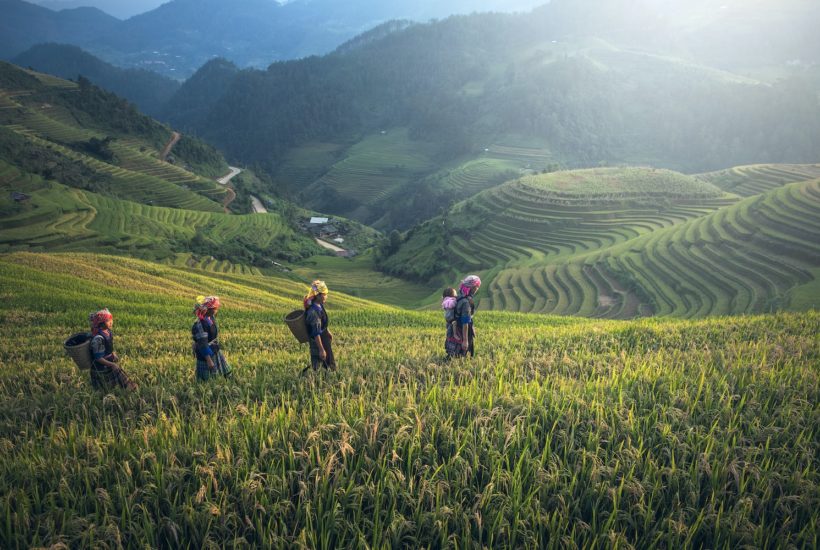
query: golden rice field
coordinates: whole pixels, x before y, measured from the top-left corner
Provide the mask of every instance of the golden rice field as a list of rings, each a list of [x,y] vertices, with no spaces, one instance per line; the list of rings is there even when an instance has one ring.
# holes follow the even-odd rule
[[[332,279],[329,308],[340,369],[299,378],[308,357],[279,319],[298,304],[302,289],[298,283],[248,274],[207,272],[107,256],[17,253],[0,256],[0,322],[5,340],[0,352],[0,548],[54,547],[555,548],[581,547],[718,548],[817,547],[820,524],[820,315],[816,312],[685,321],[606,321],[481,311],[477,315],[477,357],[472,361],[443,362],[441,314],[402,311],[334,293]],[[107,305],[115,314],[116,348],[128,373],[141,384],[136,394],[96,392],[60,349],[63,337],[84,326],[88,312]],[[220,314],[224,351],[234,367],[234,379],[195,384],[189,340],[191,300],[201,293],[217,293],[225,304]]]

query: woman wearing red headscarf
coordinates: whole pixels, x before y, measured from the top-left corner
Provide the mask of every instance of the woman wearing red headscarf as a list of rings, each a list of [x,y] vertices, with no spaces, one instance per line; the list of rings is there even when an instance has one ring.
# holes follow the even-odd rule
[[[196,378],[200,380],[207,380],[214,376],[220,374],[226,377],[230,376],[231,370],[220,350],[218,339],[218,328],[215,317],[221,304],[219,298],[215,296],[199,296],[196,301],[194,312],[197,318],[192,327],[193,351],[196,358]]]
[[[89,315],[92,337],[90,345],[93,360],[90,374],[92,386],[98,389],[108,389],[119,386],[128,390],[136,390],[137,386],[127,375],[119,365],[119,359],[113,349],[113,316],[107,308]]]

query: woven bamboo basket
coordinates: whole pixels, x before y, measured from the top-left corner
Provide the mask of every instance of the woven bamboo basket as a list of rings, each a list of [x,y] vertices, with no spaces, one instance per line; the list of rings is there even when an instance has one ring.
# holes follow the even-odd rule
[[[91,354],[90,350],[91,336],[89,333],[78,333],[73,335],[64,342],[64,348],[67,353],[81,370],[87,370],[92,367]]]
[[[298,342],[302,343],[306,343],[309,341],[309,337],[305,323],[304,310],[295,310],[284,317],[284,321]]]

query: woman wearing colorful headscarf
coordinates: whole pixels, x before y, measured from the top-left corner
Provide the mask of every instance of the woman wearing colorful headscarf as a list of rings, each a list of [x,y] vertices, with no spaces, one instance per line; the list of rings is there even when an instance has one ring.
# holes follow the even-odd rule
[[[325,369],[337,370],[332,348],[332,334],[328,328],[329,322],[325,306],[328,294],[328,289],[325,283],[319,279],[312,283],[309,291],[304,300],[305,314],[305,322],[309,338],[311,366],[303,368],[302,375],[311,367],[315,372],[321,364]]]
[[[220,374],[226,377],[230,376],[231,370],[220,350],[218,339],[218,327],[215,318],[221,305],[218,296],[199,296],[196,301],[194,312],[197,318],[192,327],[193,351],[196,358],[196,378],[204,381]]]
[[[475,338],[475,331],[473,325],[473,317],[476,309],[474,297],[481,285],[481,279],[475,275],[470,275],[461,282],[456,299],[455,314],[455,322],[450,325],[453,329],[448,329],[448,336],[446,344],[447,353],[451,357],[464,357],[469,353],[471,357],[475,354],[474,342]]]
[[[137,386],[127,375],[119,365],[119,358],[114,351],[114,337],[112,329],[114,320],[110,311],[106,308],[90,314],[89,319],[92,336],[90,346],[92,357],[92,365],[90,372],[92,386],[97,389],[110,389],[118,386],[129,390],[136,390]]]

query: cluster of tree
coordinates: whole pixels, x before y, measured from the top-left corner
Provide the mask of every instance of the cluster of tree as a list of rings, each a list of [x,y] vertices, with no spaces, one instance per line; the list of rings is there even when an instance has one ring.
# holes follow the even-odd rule
[[[216,177],[224,175],[227,171],[228,167],[224,159],[221,155],[214,147],[199,140],[184,134],[174,147],[173,152],[174,157],[184,165],[186,169],[205,176]]]
[[[111,147],[114,138],[107,136],[102,139],[93,137],[88,140],[84,141],[66,143],[65,144],[78,151],[89,155],[110,164],[116,164],[118,160],[115,153]]]
[[[38,175],[47,180],[55,180],[68,186],[95,192],[105,192],[110,195],[116,195],[111,187],[112,179],[110,175],[98,172],[79,161],[68,157],[56,150],[36,144],[11,130],[0,127],[0,158],[25,172]],[[103,141],[92,137],[100,145]]]
[[[179,249],[189,251],[198,256],[212,256],[218,260],[223,260],[260,267],[270,267],[274,260],[282,261],[295,262],[314,255],[317,251],[316,246],[310,240],[303,238],[296,238],[291,234],[284,233],[269,241],[260,239],[258,235],[240,234],[228,241],[218,241],[211,237],[217,227],[213,225],[207,225],[202,227],[198,227],[195,234],[190,241],[176,245]]]

